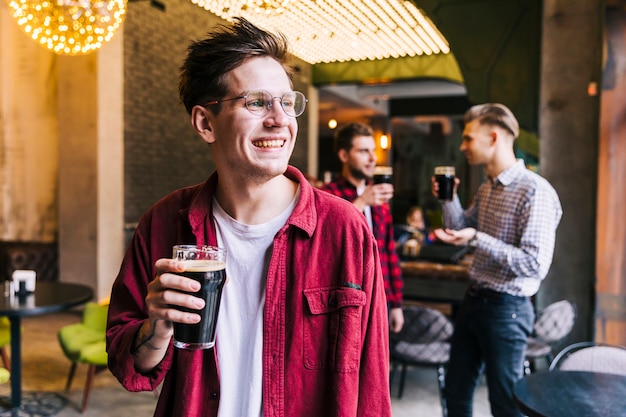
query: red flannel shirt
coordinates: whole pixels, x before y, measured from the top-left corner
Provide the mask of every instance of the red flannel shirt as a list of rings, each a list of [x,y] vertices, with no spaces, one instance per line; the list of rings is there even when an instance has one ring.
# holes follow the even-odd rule
[[[375,241],[364,219],[354,215],[359,212],[352,205],[327,193],[313,188],[297,169],[290,166],[284,175],[300,184],[300,197],[288,221],[275,236],[267,273],[263,331],[263,412],[266,417],[390,417],[388,322],[383,282]],[[206,183],[176,191],[158,202],[141,219],[112,289],[107,327],[108,367],[128,391],[151,391],[163,382],[162,390],[154,413],[155,417],[216,417],[221,397],[230,394],[220,390],[219,374],[228,372],[230,364],[217,364],[218,340],[214,350],[179,350],[171,345],[161,363],[145,375],[135,369],[131,347],[138,329],[147,318],[145,302],[148,284],[156,274],[154,264],[157,259],[171,256],[171,245],[183,243],[217,244],[210,204],[218,176],[213,175]]]
[[[393,221],[389,205],[385,204],[371,207],[373,233],[376,239],[379,250],[380,259],[384,280],[386,296],[391,308],[401,307],[403,295],[403,282],[400,269],[399,260],[396,250],[393,231]],[[356,200],[358,196],[356,187],[344,177],[340,175],[332,182],[323,185],[322,189],[342,198],[350,202]]]

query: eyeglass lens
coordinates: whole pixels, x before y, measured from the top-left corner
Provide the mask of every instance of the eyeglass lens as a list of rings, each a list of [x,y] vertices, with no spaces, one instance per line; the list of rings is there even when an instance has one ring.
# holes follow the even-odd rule
[[[252,90],[245,96],[245,104],[248,110],[254,114],[263,115],[268,113],[276,99],[280,99],[280,104],[286,114],[292,117],[296,117],[301,115],[304,112],[306,104],[306,98],[301,92],[295,91],[285,93],[282,97],[273,97],[268,91],[262,90]]]

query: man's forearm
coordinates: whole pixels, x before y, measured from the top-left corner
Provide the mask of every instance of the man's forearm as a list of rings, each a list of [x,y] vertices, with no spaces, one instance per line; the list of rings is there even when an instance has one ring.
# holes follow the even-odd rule
[[[136,369],[142,372],[148,372],[157,366],[163,359],[170,343],[170,337],[163,338],[156,335],[158,326],[172,326],[172,324],[162,320],[153,320],[155,321],[146,320],[140,328],[135,338],[132,349]]]

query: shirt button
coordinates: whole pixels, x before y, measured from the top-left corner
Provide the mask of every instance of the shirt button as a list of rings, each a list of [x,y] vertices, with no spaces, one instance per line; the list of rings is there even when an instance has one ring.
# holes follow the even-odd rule
[[[512,316],[513,319],[517,318],[517,314],[513,313]]]
[[[212,392],[211,394],[211,398],[213,399],[217,399],[218,395],[218,393],[216,392]]]

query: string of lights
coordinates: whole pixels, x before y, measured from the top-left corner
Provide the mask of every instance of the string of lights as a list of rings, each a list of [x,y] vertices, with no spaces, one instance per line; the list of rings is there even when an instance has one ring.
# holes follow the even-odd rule
[[[243,0],[190,0],[195,4],[229,21],[239,15],[268,30],[282,32],[288,37],[293,54],[312,64],[321,63],[369,60],[437,54],[450,52],[448,43],[435,26],[411,1],[393,0]]]

